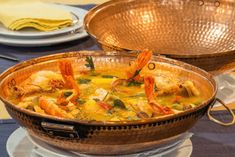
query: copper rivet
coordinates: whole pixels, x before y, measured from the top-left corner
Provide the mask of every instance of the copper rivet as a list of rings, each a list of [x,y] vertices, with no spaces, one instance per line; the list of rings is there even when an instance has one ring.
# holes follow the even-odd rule
[[[216,1],[215,4],[216,7],[219,7],[220,6],[220,2],[218,1]]]
[[[148,66],[149,71],[150,70],[154,70],[155,68],[155,63],[149,63]]]
[[[203,0],[199,0],[199,6],[200,6],[204,5],[204,1]]]

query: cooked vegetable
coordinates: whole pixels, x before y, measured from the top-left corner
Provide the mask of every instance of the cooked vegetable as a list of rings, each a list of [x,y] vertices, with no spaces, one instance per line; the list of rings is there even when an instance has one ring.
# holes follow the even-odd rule
[[[113,102],[113,106],[116,107],[118,107],[122,109],[126,109],[125,105],[123,101],[119,99],[115,99]]]
[[[105,102],[101,101],[100,101],[96,103],[106,110],[111,110],[112,108],[112,106]]]

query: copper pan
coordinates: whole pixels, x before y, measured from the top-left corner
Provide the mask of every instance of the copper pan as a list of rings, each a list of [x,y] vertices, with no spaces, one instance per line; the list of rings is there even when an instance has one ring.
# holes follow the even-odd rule
[[[165,145],[180,139],[180,135],[188,130],[208,111],[209,118],[223,125],[230,125],[234,124],[234,113],[228,108],[233,117],[233,121],[229,123],[222,123],[210,116],[210,110],[217,99],[215,96],[217,89],[215,81],[212,75],[198,68],[182,62],[162,57],[154,56],[148,66],[149,70],[153,75],[156,69],[163,69],[168,70],[182,79],[189,79],[194,81],[196,85],[201,88],[206,100],[201,104],[196,107],[183,112],[168,116],[134,121],[107,122],[66,119],[59,118],[47,115],[43,115],[24,109],[18,107],[8,100],[9,90],[27,78],[33,73],[43,69],[46,70],[53,70],[58,71],[58,60],[65,59],[70,60],[75,70],[83,70],[86,56],[92,56],[95,64],[97,68],[108,67],[122,67],[126,65],[136,57],[137,53],[105,52],[82,51],[80,52],[74,52],[58,54],[32,59],[18,64],[10,68],[0,75],[0,98],[3,101],[8,112],[22,127],[26,128],[29,134],[34,137],[54,146],[64,149],[78,151],[81,153],[101,155],[112,155],[133,153]]]
[[[113,0],[97,6],[89,11],[84,20],[86,30],[97,42],[100,47],[105,50],[114,50],[125,51],[149,49],[158,54],[166,56],[186,62],[212,72],[216,74],[235,70],[235,9],[235,2],[230,0],[146,0]]]

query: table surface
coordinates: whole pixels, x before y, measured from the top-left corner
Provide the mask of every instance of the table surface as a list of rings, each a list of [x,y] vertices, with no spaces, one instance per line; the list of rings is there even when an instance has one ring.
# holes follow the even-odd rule
[[[235,152],[235,126],[229,127],[222,127],[211,122],[206,118],[208,117],[204,117],[190,130],[195,134],[192,138],[193,146],[193,152],[192,157],[207,157],[211,156],[216,157],[227,157],[234,156]],[[88,37],[70,42],[52,46],[42,47],[27,48],[19,47],[14,47],[2,45],[0,43],[0,52],[13,55],[17,57],[22,61],[41,56],[46,55],[57,53],[73,51],[84,50],[95,50],[99,49],[95,43],[90,37]],[[7,157],[7,155],[5,147],[6,141],[11,132],[13,132],[18,126],[14,120],[1,120],[5,116],[2,116],[4,112],[3,105],[0,103],[0,157]],[[17,62],[7,60],[3,59],[0,59],[0,72],[16,64]],[[228,120],[229,116],[227,112],[223,111],[217,111],[215,114],[224,120]],[[95,5],[84,5],[80,7],[88,10]],[[235,109],[235,103],[231,103],[230,107]],[[9,115],[5,115],[6,119]],[[222,109],[221,107],[217,109]]]

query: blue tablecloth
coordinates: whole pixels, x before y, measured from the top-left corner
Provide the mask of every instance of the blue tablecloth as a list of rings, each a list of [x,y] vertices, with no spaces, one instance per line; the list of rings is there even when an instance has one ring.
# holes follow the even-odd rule
[[[207,119],[207,117],[203,117],[190,131],[194,133],[194,135],[192,138],[193,148],[193,152],[192,157],[231,157],[235,156],[235,126],[229,127],[223,127],[215,124]],[[67,43],[65,43],[53,46],[32,48],[23,48],[0,45],[0,53],[7,53],[18,57],[21,61],[41,56],[50,54],[63,52],[67,51],[86,50],[97,50],[98,48],[95,43],[91,38],[87,37],[86,38]],[[15,129],[19,127],[14,120],[0,120],[0,157],[7,157],[6,146],[5,148],[7,138]],[[3,71],[17,63],[17,62],[1,59],[0,60],[0,71]],[[228,120],[229,116],[225,111],[221,111],[216,113],[221,119]],[[93,5],[80,6],[86,9],[90,9]]]

